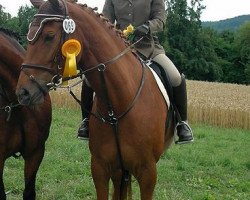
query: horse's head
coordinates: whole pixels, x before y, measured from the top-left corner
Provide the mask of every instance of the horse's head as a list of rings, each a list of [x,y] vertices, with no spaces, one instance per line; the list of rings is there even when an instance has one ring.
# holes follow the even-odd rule
[[[81,68],[86,76],[91,84],[98,82],[95,77],[98,67],[103,68],[103,64],[108,65],[116,64],[123,69],[121,61],[128,50],[124,51],[126,44],[121,31],[117,30],[107,19],[97,12],[95,8],[89,8],[87,5],[77,4],[75,0],[50,0],[46,1],[40,0],[31,0],[34,6],[39,8],[38,12],[31,23],[27,37],[29,43],[28,45],[26,57],[22,66],[22,70],[18,81],[16,93],[21,104],[28,105],[34,105],[43,102],[44,95],[52,88],[58,86],[61,80],[65,80],[75,76],[76,72],[76,62]],[[85,49],[81,51],[81,46]],[[95,70],[90,70],[90,68],[95,68]],[[87,71],[92,73],[85,73]]]
[[[43,102],[45,96],[51,87],[55,86],[59,81],[63,72],[63,68],[65,60],[61,52],[62,44],[68,39],[70,34],[74,31],[75,25],[73,21],[69,19],[67,6],[67,2],[60,0],[50,0],[46,1],[40,0],[31,0],[31,2],[35,7],[39,9],[32,22],[30,25],[27,37],[28,42],[27,53],[23,64],[22,65],[22,70],[18,82],[16,92],[19,102],[24,105],[35,105]]]

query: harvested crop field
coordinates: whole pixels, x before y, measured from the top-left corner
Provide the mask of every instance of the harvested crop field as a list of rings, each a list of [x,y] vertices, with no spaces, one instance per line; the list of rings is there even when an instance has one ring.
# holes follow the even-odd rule
[[[192,123],[202,123],[224,127],[232,128],[235,127],[246,129],[250,129],[250,86],[233,84],[219,83],[187,80],[188,98],[188,109],[189,121]],[[55,91],[51,92],[52,100],[54,105],[59,106],[75,108],[79,108],[79,106],[69,93],[69,90],[65,88],[63,89],[60,88]],[[72,90],[77,96],[79,99],[81,88],[81,84],[80,84],[72,88]]]

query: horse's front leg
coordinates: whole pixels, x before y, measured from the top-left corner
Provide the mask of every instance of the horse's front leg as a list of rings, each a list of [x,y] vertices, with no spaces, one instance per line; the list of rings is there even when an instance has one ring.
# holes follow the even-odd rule
[[[6,196],[5,191],[3,180],[3,173],[4,163],[4,159],[1,159],[0,162],[0,199],[2,200],[6,200]]]
[[[112,200],[119,200],[121,195],[120,194],[121,190],[120,192],[121,187],[120,189],[121,183],[121,173],[117,172],[116,174],[115,172],[111,178],[113,183],[114,189],[114,191],[112,196]]]
[[[23,199],[26,200],[35,200],[36,198],[35,185],[36,179],[36,175],[40,165],[44,156],[44,146],[41,147],[41,148],[31,154],[24,157],[25,163],[24,172],[25,184],[25,188],[23,194]]]
[[[91,162],[91,170],[93,179],[95,186],[97,196],[97,200],[108,200],[109,190],[109,181],[110,177],[109,176],[105,170],[105,169],[102,163],[98,162],[92,155]]]
[[[156,182],[157,176],[156,168],[156,164],[153,160],[151,163],[149,163],[142,168],[141,169],[137,175],[135,176],[139,184],[141,196],[141,200],[152,200],[153,198],[153,194]]]

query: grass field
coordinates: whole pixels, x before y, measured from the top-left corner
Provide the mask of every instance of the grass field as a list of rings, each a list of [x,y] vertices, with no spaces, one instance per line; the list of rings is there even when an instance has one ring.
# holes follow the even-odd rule
[[[195,141],[193,144],[180,146],[174,145],[163,155],[157,166],[158,172],[158,179],[154,196],[154,200],[248,200],[250,196],[250,130],[217,128],[210,126],[199,124],[192,124],[195,137]],[[88,143],[76,139],[76,133],[80,119],[80,114],[79,110],[60,108],[54,108],[53,115],[53,119],[50,136],[46,144],[46,153],[37,177],[37,200],[82,200],[95,199],[95,192],[90,170],[90,154],[88,148]],[[4,172],[4,178],[8,200],[18,200],[22,199],[23,180],[23,160],[11,158],[7,160]],[[137,183],[133,181],[134,200],[139,200],[139,192]]]

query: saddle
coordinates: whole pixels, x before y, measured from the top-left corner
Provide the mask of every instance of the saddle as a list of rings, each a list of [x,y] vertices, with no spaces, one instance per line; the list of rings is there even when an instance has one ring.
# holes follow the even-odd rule
[[[157,75],[161,81],[166,91],[170,102],[169,103],[169,107],[167,116],[166,127],[168,128],[170,124],[170,123],[173,119],[175,124],[176,122],[174,115],[174,109],[173,92],[173,88],[171,83],[170,80],[168,73],[166,72],[162,66],[157,63],[153,61],[145,61],[146,65],[152,69]]]
[[[173,89],[171,84],[170,79],[167,73],[162,66],[157,63],[153,61],[152,61],[147,65],[152,68],[158,76],[162,82],[168,94],[170,101],[171,103],[173,99]]]

